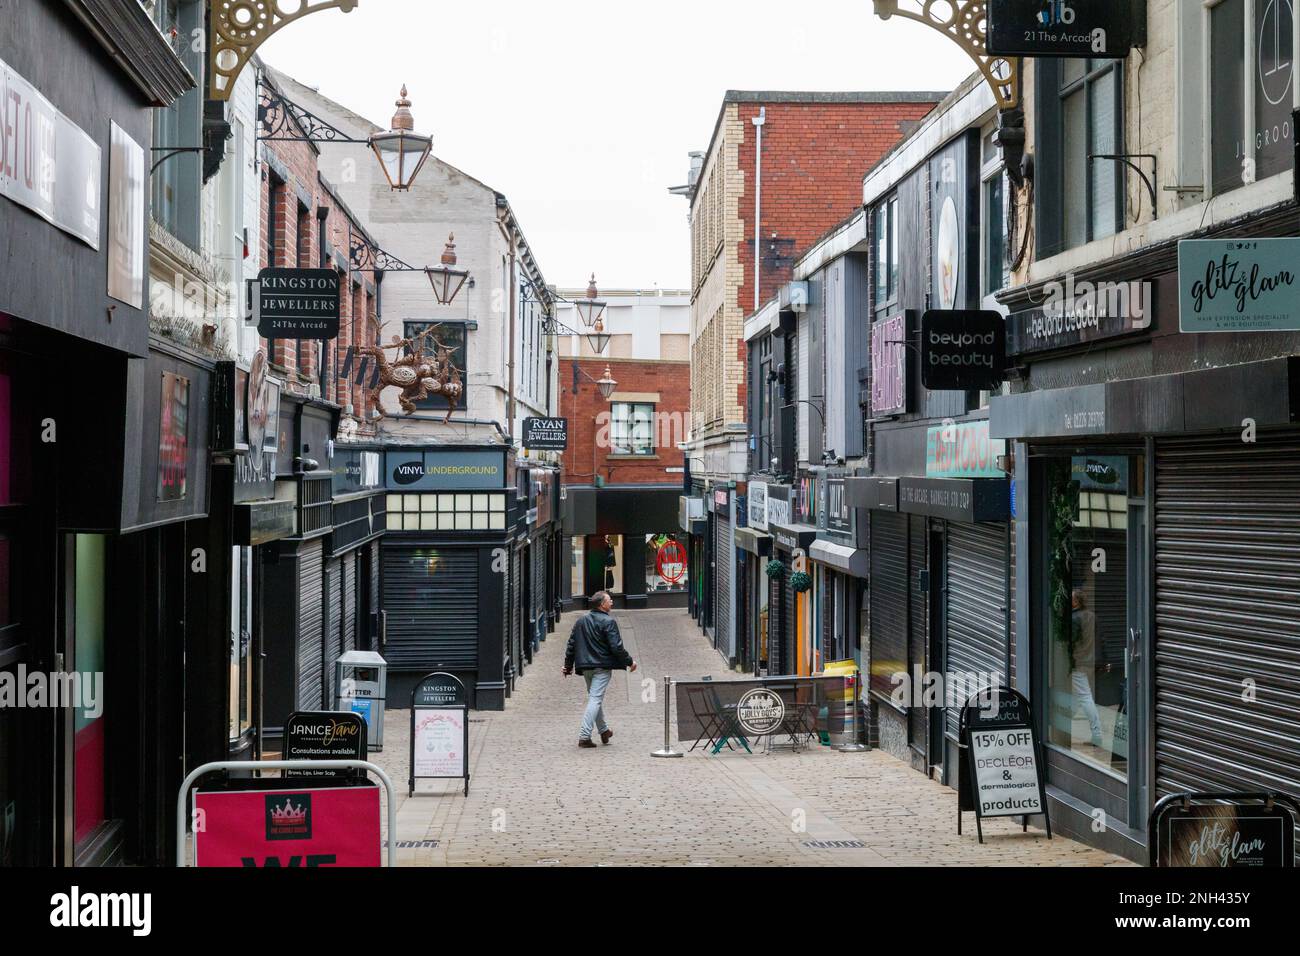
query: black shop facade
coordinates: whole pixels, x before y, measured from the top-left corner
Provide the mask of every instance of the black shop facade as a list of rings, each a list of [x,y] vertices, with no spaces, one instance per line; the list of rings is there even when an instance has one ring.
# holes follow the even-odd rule
[[[1007,396],[992,400],[992,434],[1014,444],[1017,495],[1015,645],[1028,666],[1018,668],[1017,683],[1034,700],[1046,747],[1048,794],[1055,827],[1080,840],[1144,862],[1148,814],[1160,797],[1188,791],[1270,791],[1300,794],[1295,643],[1300,630],[1300,586],[1293,559],[1300,542],[1300,369],[1294,332],[1260,330],[1224,336],[1180,331],[1180,302],[1189,302],[1206,266],[1174,240],[1049,281],[1061,287],[1120,289],[1124,295],[1067,296],[1045,316],[1046,283],[1009,292],[1008,351],[1024,371]],[[1251,239],[1295,236],[1295,203],[1198,233],[1219,260],[1232,239],[1232,258],[1253,256]],[[1107,815],[1103,832],[1092,825],[1097,807]],[[1295,312],[1294,294],[1273,313]]]

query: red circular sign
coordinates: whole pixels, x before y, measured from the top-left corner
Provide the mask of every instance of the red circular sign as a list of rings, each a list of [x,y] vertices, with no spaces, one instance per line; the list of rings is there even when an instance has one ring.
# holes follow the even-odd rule
[[[683,546],[675,540],[670,540],[659,548],[656,559],[656,568],[658,575],[670,584],[674,585],[685,579],[687,568],[687,555]]]

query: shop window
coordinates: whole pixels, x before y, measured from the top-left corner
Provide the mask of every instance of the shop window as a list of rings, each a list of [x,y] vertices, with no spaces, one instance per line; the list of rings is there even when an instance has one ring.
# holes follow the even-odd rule
[[[1044,258],[1114,234],[1121,228],[1124,206],[1124,165],[1115,161],[1089,157],[1123,153],[1122,105],[1123,85],[1122,78],[1123,60],[1091,59],[1037,60],[1038,126],[1042,143],[1038,153],[1038,254]]]
[[[1203,126],[1208,132],[1211,194],[1216,195],[1293,168],[1294,133],[1292,119],[1294,72],[1292,3],[1281,0],[1220,0],[1206,4],[1200,18],[1205,38],[1204,68],[1210,78]]]
[[[183,153],[166,159],[151,173],[152,215],[168,232],[197,252],[200,245],[200,213],[202,158],[198,153]],[[203,28],[204,9],[197,0],[157,0],[153,13],[155,22],[194,76],[202,76],[200,54],[189,41],[195,30]],[[166,149],[191,146],[202,141],[202,95],[200,89],[191,89],[168,106],[154,110],[154,145]]]
[[[442,492],[414,494],[388,494],[387,499],[387,526],[389,531],[457,531],[504,530],[506,526],[506,497],[504,493],[466,492]]]
[[[571,537],[570,542],[570,564],[569,568],[570,578],[570,596],[577,598],[586,595],[585,564],[585,539],[581,537]]]
[[[452,350],[452,364],[460,373],[464,391],[457,406],[464,411],[468,406],[467,324],[462,322],[405,321],[404,326],[404,338],[411,339],[428,331],[428,336],[424,341],[423,350],[426,357],[433,359],[440,344]],[[447,397],[435,393],[416,403],[419,409],[446,409],[448,405]]]
[[[1079,757],[1123,776],[1127,774],[1128,755],[1127,670],[1129,595],[1128,499],[1143,494],[1141,459],[1118,456],[1051,457],[1046,463],[1047,588],[1046,592],[1047,740]]]
[[[232,548],[232,570],[229,703],[228,712],[230,742],[236,742],[252,728],[252,675],[253,659],[252,614],[253,594],[252,549],[248,547]]]
[[[645,561],[646,587],[647,593],[684,592],[688,587],[688,553],[683,534],[646,534]]]
[[[622,535],[595,535],[587,537],[586,547],[588,595],[602,589],[614,594],[621,594],[624,590],[622,555]]]
[[[898,201],[896,196],[876,207],[873,216],[873,237],[875,272],[873,288],[874,310],[878,313],[896,311],[899,299]]]
[[[626,455],[653,456],[655,452],[654,432],[655,404],[645,403],[613,402],[611,408],[610,429],[611,455]]]
[[[76,534],[67,539],[74,550],[74,615],[73,619],[74,665],[83,689],[81,703],[88,700],[86,687],[102,693],[105,661],[106,616],[105,607],[106,539],[103,535]],[[75,839],[78,844],[106,820],[106,727],[102,709],[98,711],[74,706],[75,733],[74,784],[74,817]]]

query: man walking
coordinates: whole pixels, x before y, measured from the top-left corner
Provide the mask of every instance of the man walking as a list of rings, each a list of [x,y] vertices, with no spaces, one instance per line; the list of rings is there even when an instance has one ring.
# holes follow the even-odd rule
[[[614,732],[607,727],[603,712],[603,701],[614,670],[636,671],[637,664],[623,646],[617,623],[609,613],[614,605],[609,592],[599,591],[591,599],[592,610],[576,622],[566,648],[563,673],[566,677],[575,671],[584,677],[588,692],[588,700],[581,727],[578,744],[579,748],[595,748],[591,737],[593,730],[598,731],[603,744],[609,744]]]

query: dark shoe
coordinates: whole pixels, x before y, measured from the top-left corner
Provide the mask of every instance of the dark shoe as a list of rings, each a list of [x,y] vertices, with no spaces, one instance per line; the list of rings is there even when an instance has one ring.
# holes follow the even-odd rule
[[[589,739],[585,738],[580,738],[578,742],[578,748],[595,748],[596,744]]]
[[[609,729],[600,733],[602,744],[608,745],[614,733],[612,729]]]

